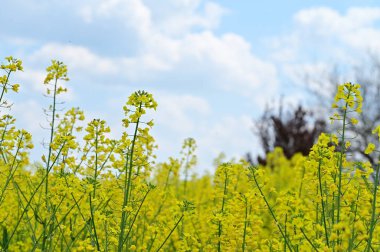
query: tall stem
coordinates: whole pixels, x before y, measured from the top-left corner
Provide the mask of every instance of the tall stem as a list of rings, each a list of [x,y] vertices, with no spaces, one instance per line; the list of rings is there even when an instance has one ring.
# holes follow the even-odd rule
[[[225,174],[224,187],[223,196],[221,210],[221,214],[225,213],[224,212],[225,203],[225,199],[227,194],[228,178],[227,170],[226,172],[225,170]],[[222,225],[221,220],[219,220],[218,225],[218,252],[222,251],[221,250],[221,240],[220,240],[222,233]]]
[[[161,250],[161,249],[167,241],[174,231],[178,225],[182,220],[184,216],[184,214],[182,214],[180,218],[176,223],[174,227],[171,229],[170,233],[169,233],[164,241],[156,251],[157,252]]]
[[[248,202],[247,198],[244,199],[245,203],[245,212],[244,229],[243,235],[242,250],[243,252],[245,251],[246,243],[246,235],[247,231],[248,215]]]
[[[124,231],[125,233],[126,219],[127,218],[126,211],[124,211],[124,209],[128,204],[131,185],[131,181],[133,166],[133,159],[134,149],[137,137],[137,133],[140,121],[140,117],[138,117],[135,128],[132,142],[131,147],[130,154],[127,153],[127,157],[125,168],[125,173],[124,194],[124,198],[122,208],[122,216],[120,224],[120,231],[118,245],[118,252],[122,252],[123,251]],[[142,106],[141,102],[138,109],[140,111]]]
[[[48,150],[48,154],[46,166],[46,171],[45,190],[45,194],[46,206],[48,206],[48,190],[49,180],[48,176],[50,171],[50,166],[52,151],[52,144],[54,136],[55,123],[56,109],[56,102],[57,90],[57,86],[58,78],[55,78],[54,87],[53,98],[52,117],[50,132],[50,138]]]
[[[261,195],[264,200],[267,207],[271,215],[283,238],[284,239],[287,246],[291,252],[293,251],[292,247],[282,228],[279,223],[275,214],[272,208],[266,198],[258,182],[255,174],[254,167],[250,167],[251,172],[256,186],[258,189]]]
[[[372,207],[372,212],[370,225],[368,242],[367,243],[366,251],[369,252],[371,249],[371,245],[373,237],[373,234],[377,220],[376,215],[376,204],[377,194],[379,179],[379,164],[377,164],[376,169],[376,173],[375,177],[373,194]]]
[[[339,223],[340,221],[341,202],[342,186],[342,177],[343,163],[343,159],[345,151],[345,140],[346,122],[347,116],[348,102],[346,102],[344,111],[343,116],[343,122],[341,139],[340,146],[341,147],[339,160],[338,167],[339,171],[338,180],[338,185],[337,206],[337,216],[336,223]],[[337,232],[338,238],[338,242],[337,240],[338,246],[341,242],[339,237],[340,235],[340,230],[338,230]],[[351,94],[351,90],[349,90],[347,96],[347,98],[349,98]]]
[[[325,236],[326,241],[328,248],[329,246],[329,241],[327,228],[326,217],[325,202],[323,198],[322,182],[321,173],[321,161],[320,159],[318,166],[318,170],[319,188],[320,193],[322,208],[322,217],[324,226]]]

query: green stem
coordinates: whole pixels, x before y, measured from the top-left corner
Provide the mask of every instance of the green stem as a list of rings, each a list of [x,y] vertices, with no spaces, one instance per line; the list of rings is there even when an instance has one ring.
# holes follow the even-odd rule
[[[188,147],[189,149],[186,157],[185,168],[185,172],[184,187],[184,195],[186,198],[187,189],[188,175],[189,165],[190,147]]]
[[[125,243],[129,236],[132,230],[134,224],[140,211],[143,204],[144,203],[147,196],[151,190],[152,189],[149,189],[144,196],[134,217],[129,227],[128,233],[127,233],[125,238],[123,242],[123,244]]]
[[[346,126],[345,128],[346,116],[346,109],[343,116],[343,126],[341,142],[341,148],[338,166],[339,170],[338,181],[338,187],[337,206],[337,223],[341,222],[340,221],[341,200],[342,174],[343,157],[345,152],[345,132]]]
[[[16,152],[14,156],[14,158],[12,164],[10,168],[9,174],[6,180],[5,184],[2,189],[0,196],[0,206],[3,200],[4,194],[11,180],[12,178],[13,180],[14,175],[17,170],[18,166],[19,168],[19,163],[17,163],[16,167],[14,167],[16,160],[18,154],[21,148],[21,144],[23,139],[23,137],[25,135],[21,134],[20,141],[19,139],[18,144]]]
[[[48,173],[45,173],[45,175],[37,186],[34,190],[25,207],[16,223],[16,225],[11,235],[8,240],[8,242],[6,245],[8,246],[16,231],[23,217],[27,211],[31,203],[39,189],[44,183],[46,179]],[[66,142],[64,142],[61,147],[56,158],[48,170],[50,173],[50,171],[54,165],[57,160],[58,156],[61,152]]]
[[[303,229],[302,228],[300,229],[302,233],[308,242],[313,248],[315,251],[319,251],[308,237],[305,233]]]
[[[182,220],[184,216],[184,214],[182,214],[180,218],[176,223],[175,226],[171,229],[170,233],[169,233],[164,241],[156,251],[157,252],[162,248],[172,234],[178,225]]]
[[[48,177],[50,170],[49,168],[50,166],[52,151],[52,147],[51,147],[53,140],[54,136],[56,109],[56,104],[57,88],[58,78],[55,78],[54,89],[53,98],[52,117],[50,132],[50,139],[49,144],[47,161],[46,166],[46,173],[45,190],[45,194],[46,206],[48,206],[48,186],[49,182],[48,181]]]
[[[338,181],[338,186],[337,205],[337,214],[336,223],[340,223],[341,200],[342,188],[342,182],[343,158],[345,151],[345,140],[346,122],[347,116],[348,102],[346,102],[345,105],[343,115],[343,119],[342,132],[340,145],[341,149],[340,150],[340,154],[338,166],[339,170]],[[338,230],[337,232],[338,240],[337,239],[338,246],[341,242],[340,238],[340,230]],[[351,94],[351,90],[348,90],[347,99],[349,98]]]
[[[372,238],[373,240],[373,234],[377,220],[376,215],[376,204],[377,194],[379,179],[379,164],[377,164],[376,171],[375,179],[374,184],[373,194],[372,207],[372,212],[370,225],[369,234],[369,238],[367,244],[366,251],[369,252],[371,248]]]
[[[93,197],[95,200],[96,192],[96,182],[98,174],[98,143],[98,137],[99,131],[98,133],[98,128],[96,128],[95,137],[95,155],[94,172],[94,184],[93,193]]]
[[[327,228],[326,216],[325,203],[324,199],[323,198],[322,180],[321,169],[321,160],[319,160],[318,167],[318,172],[319,188],[321,200],[322,210],[322,217],[324,226],[325,236],[326,241],[328,248],[329,246],[329,240]]]
[[[355,204],[354,202],[353,204],[355,209],[354,212],[354,216],[352,224],[351,232],[351,236],[349,242],[348,251],[353,251],[354,242],[355,238],[355,226],[357,215],[358,210],[358,206],[357,201],[358,203],[360,196],[360,189],[359,187],[357,196]]]
[[[92,195],[94,196],[89,195],[89,199],[91,215],[91,224],[94,231],[94,237],[96,245],[98,251],[100,251],[100,247],[97,233],[96,228],[94,212],[94,206],[92,202],[92,198],[95,199],[96,195],[97,180],[98,172],[98,140],[99,130],[96,126],[95,133],[95,153],[94,172],[93,190]]]
[[[120,224],[120,231],[118,243],[118,252],[122,252],[123,248],[124,235],[126,223],[126,217],[127,219],[126,213],[124,209],[128,204],[129,200],[129,196],[131,185],[133,165],[133,158],[135,143],[136,143],[138,127],[139,127],[140,117],[137,120],[132,142],[130,154],[129,157],[127,152],[127,157],[128,157],[126,161],[125,170],[124,193],[124,198],[122,208],[122,216]],[[139,112],[141,110],[142,104],[140,102],[139,108]]]
[[[248,217],[248,203],[246,197],[245,200],[245,215],[244,226],[243,237],[242,250],[243,252],[245,251],[246,243],[246,233],[247,229]]]
[[[223,194],[222,205],[221,209],[221,213],[222,215],[224,214],[225,200],[227,193],[228,179],[228,175],[226,170],[225,172],[224,189]],[[220,240],[222,233],[222,225],[221,220],[219,220],[218,225],[218,252],[222,251],[221,250],[221,238]]]
[[[292,247],[289,240],[288,240],[283,231],[272,209],[272,208],[266,198],[259,184],[255,175],[254,167],[251,167],[250,169],[254,179],[254,181],[261,195],[264,200],[267,207],[268,208],[271,215],[275,222],[275,223],[279,230],[286,243],[286,244],[290,251],[293,251]]]
[[[94,206],[92,204],[91,195],[90,193],[89,197],[91,209],[91,222],[93,227],[95,240],[97,249],[97,251],[100,251],[100,247],[98,239],[98,237],[95,224],[94,213]]]

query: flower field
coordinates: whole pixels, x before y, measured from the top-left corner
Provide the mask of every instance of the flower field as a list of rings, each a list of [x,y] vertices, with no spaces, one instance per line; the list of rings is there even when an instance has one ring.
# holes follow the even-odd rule
[[[196,163],[196,141],[191,138],[185,139],[182,150],[164,163],[154,163],[156,145],[150,131],[154,126],[153,119],[147,116],[148,110],[155,110],[158,105],[151,94],[144,91],[138,91],[130,95],[124,106],[123,133],[120,139],[110,139],[111,130],[102,119],[94,119],[84,126],[85,113],[76,107],[62,112],[57,108],[61,94],[67,91],[63,84],[68,80],[67,66],[56,60],[48,67],[45,82],[46,96],[51,97],[51,105],[44,110],[50,124],[44,154],[40,160],[30,160],[30,153],[33,148],[32,137],[26,130],[16,128],[6,95],[11,92],[17,92],[22,86],[11,81],[18,71],[23,71],[22,61],[8,56],[1,67],[0,174],[0,251],[380,251],[380,228],[378,224],[380,213],[378,193],[379,166],[345,157],[351,141],[345,134],[346,127],[355,127],[357,114],[361,113],[362,101],[359,84],[346,83],[339,86],[333,106],[337,112],[330,119],[341,128],[336,134],[322,134],[307,157],[297,154],[288,160],[279,148],[267,155],[267,166],[250,166],[245,160],[224,162],[219,157],[215,161],[217,168],[213,174],[201,176],[192,175],[192,170]],[[362,147],[366,154],[377,150],[378,142]],[[380,126],[372,131],[380,136]]]

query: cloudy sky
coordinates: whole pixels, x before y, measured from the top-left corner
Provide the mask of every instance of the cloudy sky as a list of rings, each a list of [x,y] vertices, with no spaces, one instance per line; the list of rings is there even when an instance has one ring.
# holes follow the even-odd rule
[[[156,124],[153,132],[159,146],[157,153],[159,162],[170,156],[178,155],[183,139],[192,136],[197,140],[199,161],[198,171],[212,170],[212,160],[222,151],[229,157],[239,156],[247,152],[260,153],[257,141],[252,133],[253,119],[258,117],[267,103],[277,100],[282,96],[288,104],[302,103],[308,105],[305,80],[320,79],[336,65],[350,66],[362,61],[367,52],[380,53],[380,5],[374,0],[326,0],[322,1],[302,0],[279,1],[223,0],[215,1],[201,0],[2,0],[0,15],[0,58],[11,55],[24,60],[24,72],[14,76],[13,82],[21,82],[21,93],[8,97],[15,103],[12,112],[18,117],[18,124],[32,132],[37,146],[49,133],[41,128],[45,121],[42,108],[47,106],[47,99],[42,96],[45,69],[53,58],[68,64],[70,81],[67,85],[70,91],[64,98],[66,108],[79,106],[85,111],[88,119],[97,118],[106,119],[116,135],[121,131],[122,107],[130,93],[136,90],[143,89],[153,93],[159,105],[157,112],[153,114]],[[32,155],[39,156],[42,148],[37,147]]]

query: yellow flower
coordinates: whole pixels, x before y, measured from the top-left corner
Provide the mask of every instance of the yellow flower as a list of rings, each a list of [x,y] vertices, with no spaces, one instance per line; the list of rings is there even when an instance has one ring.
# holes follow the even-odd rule
[[[13,84],[12,86],[12,90],[17,93],[19,90],[19,84]]]
[[[346,141],[345,146],[346,150],[347,149],[351,146],[351,142],[350,141]]]
[[[374,134],[376,134],[377,133],[380,140],[380,125],[379,125],[371,132]]]
[[[123,211],[128,212],[130,212],[134,209],[130,206],[127,206],[123,208]]]
[[[369,143],[366,149],[365,150],[365,154],[369,154],[373,152],[374,151],[376,147],[373,143]]]
[[[358,122],[358,119],[354,118],[351,118],[351,123],[354,125],[358,124],[359,120]]]

